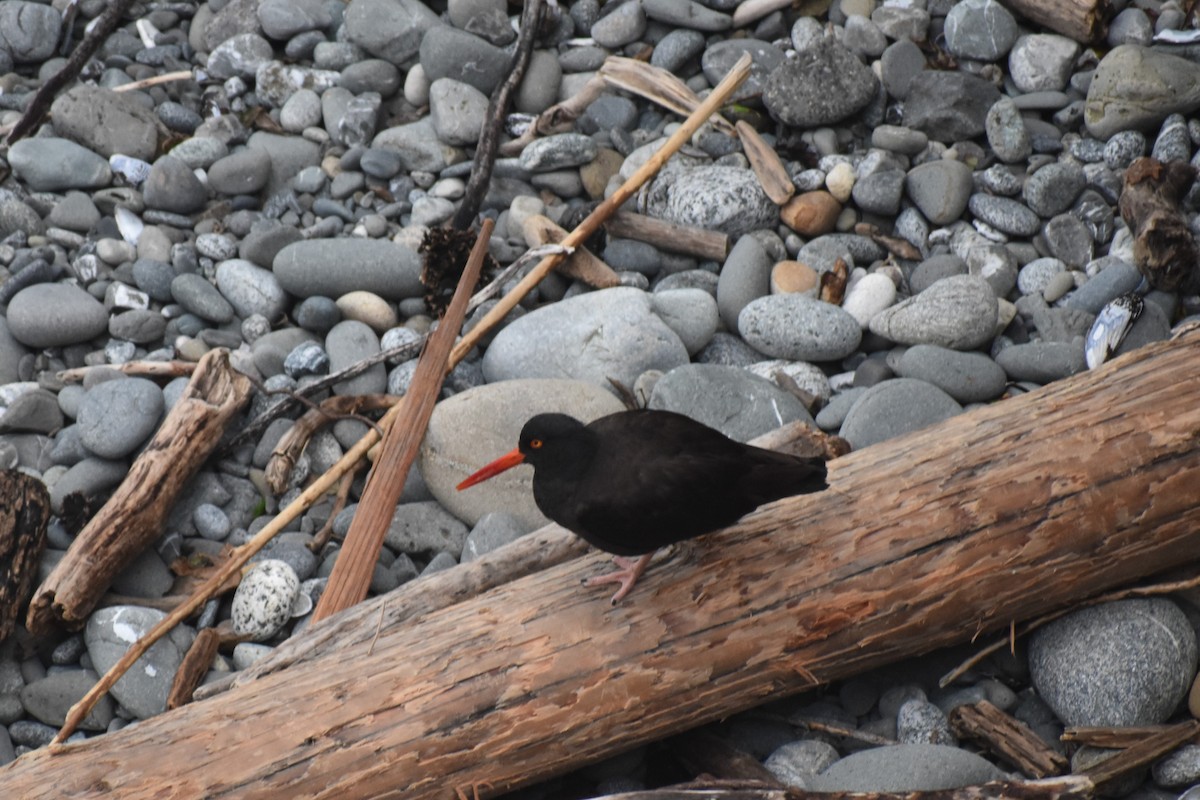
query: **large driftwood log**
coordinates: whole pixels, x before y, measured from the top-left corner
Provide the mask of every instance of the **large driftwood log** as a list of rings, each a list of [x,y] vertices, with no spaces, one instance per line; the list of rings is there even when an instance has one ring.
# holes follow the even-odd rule
[[[186,482],[217,445],[231,419],[239,413],[250,397],[251,381],[230,367],[227,350],[212,350],[202,358],[184,392],[142,453],[138,456],[118,490],[85,527],[36,592],[27,617],[27,628],[36,635],[48,634],[60,627],[77,628],[82,625],[115,576],[163,533],[162,526],[176,498]]]
[[[0,769],[0,795],[31,799],[70,796],[171,797],[454,798],[455,788],[477,786],[489,797],[788,694],[971,637],[1196,558],[1200,537],[1200,508],[1193,501],[1200,465],[1200,331],[1152,345],[1089,372],[832,461],[829,491],[774,502],[723,532],[689,543],[648,573],[629,602],[612,608],[605,595],[580,587],[580,578],[605,568],[604,554],[588,554],[366,637],[351,628],[341,643],[256,682],[95,739],[28,754]],[[318,636],[352,617],[374,629],[375,620],[350,613],[314,627]],[[390,602],[386,596],[367,604],[377,613]]]

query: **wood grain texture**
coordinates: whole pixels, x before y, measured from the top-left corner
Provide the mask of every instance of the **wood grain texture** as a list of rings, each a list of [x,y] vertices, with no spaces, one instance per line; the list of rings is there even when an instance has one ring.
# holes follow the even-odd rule
[[[1005,6],[1032,21],[1084,44],[1096,43],[1106,34],[1109,20],[1112,15],[1112,7],[1109,0],[1006,0]]]
[[[610,608],[606,593],[581,589],[580,578],[605,568],[603,554],[588,554],[372,634],[377,618],[357,616],[354,630],[309,660],[113,734],[65,747],[57,755],[39,749],[0,769],[0,795],[28,798],[120,796],[124,798],[453,798],[455,788],[487,780],[490,797],[783,696],[971,637],[1191,560],[1200,545],[1200,510],[1193,501],[1200,465],[1200,331],[1118,358],[1104,367],[845,456],[830,464],[830,491],[774,502],[729,529],[688,544],[648,572],[629,603]],[[337,616],[312,632],[318,636],[341,623]],[[377,613],[391,601],[385,596],[366,604]]]

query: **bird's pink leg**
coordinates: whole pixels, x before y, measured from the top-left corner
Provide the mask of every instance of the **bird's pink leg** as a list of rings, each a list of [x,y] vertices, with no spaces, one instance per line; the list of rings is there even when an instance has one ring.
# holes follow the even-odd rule
[[[612,560],[621,568],[615,571],[586,579],[584,583],[588,587],[609,583],[616,583],[620,584],[618,591],[611,597],[611,604],[615,605],[631,591],[637,580],[644,573],[654,553],[650,553],[634,559],[615,555]]]

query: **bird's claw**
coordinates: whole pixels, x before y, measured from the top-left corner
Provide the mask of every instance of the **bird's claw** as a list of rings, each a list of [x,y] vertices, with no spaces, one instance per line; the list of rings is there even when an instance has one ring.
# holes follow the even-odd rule
[[[615,571],[601,575],[588,578],[584,580],[584,585],[590,587],[610,583],[618,583],[619,587],[610,600],[610,604],[614,606],[621,600],[630,593],[639,577],[645,572],[653,553],[634,559],[615,555],[612,560],[621,568]]]

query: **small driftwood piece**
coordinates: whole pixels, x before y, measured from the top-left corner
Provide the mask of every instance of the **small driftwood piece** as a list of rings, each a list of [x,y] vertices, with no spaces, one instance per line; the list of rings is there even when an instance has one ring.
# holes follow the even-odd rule
[[[1060,738],[1064,742],[1106,749],[1127,749],[1151,737],[1162,733],[1170,727],[1166,725],[1146,725],[1144,726],[1074,726],[1065,728]]]
[[[311,438],[324,426],[348,415],[388,409],[400,401],[400,397],[389,395],[337,395],[326,399],[300,417],[278,442],[265,469],[268,488],[276,495],[282,495],[286,489],[290,474]]]
[[[1144,739],[1115,755],[1096,764],[1082,773],[1099,787],[1118,779],[1137,769],[1144,767],[1161,758],[1196,737],[1200,732],[1200,720],[1190,720],[1169,727]]]
[[[388,415],[390,424],[386,427],[377,461],[370,475],[336,563],[311,618],[313,624],[362,601],[366,596],[383,541],[409,471],[416,457],[447,372],[449,354],[464,320],[468,301],[482,269],[494,223],[492,219],[485,219],[450,303],[437,328],[431,335],[416,367],[410,389],[395,408],[397,413]]]
[[[990,752],[1019,769],[1025,774],[1035,778],[1045,778],[1064,774],[1070,769],[1067,758],[1050,747],[1028,726],[985,700],[974,704],[959,706],[952,711],[949,719],[952,729],[958,737],[973,740],[981,744]]]
[[[1200,541],[1200,511],[1190,490],[1200,478],[1200,408],[1191,400],[1200,389],[1200,331],[1158,342],[1087,372],[852,453],[830,463],[830,491],[779,500],[728,529],[686,544],[638,585],[638,602],[616,607],[579,587],[580,574],[608,567],[602,553],[542,571],[397,625],[382,625],[396,594],[371,601],[313,628],[328,641],[324,651],[256,682],[95,739],[30,753],[0,768],[0,793],[29,800],[82,794],[100,784],[122,799],[221,796],[310,796],[349,800],[390,794],[412,800],[441,800],[463,785],[496,795],[796,692],[948,645],[1195,560]],[[1074,776],[1037,783],[1065,795],[1092,783]]]
[[[580,281],[595,288],[609,288],[620,284],[620,278],[610,266],[584,246],[578,246],[558,268],[558,272],[565,277]],[[531,215],[522,226],[524,238],[527,246],[534,248],[549,244],[560,244],[567,237],[568,232],[543,215]]]
[[[770,147],[753,127],[743,120],[736,122],[736,130],[742,142],[745,154],[762,187],[770,199],[777,205],[781,206],[787,203],[795,193],[795,186],[774,148]]]
[[[749,54],[744,54],[724,78],[657,152],[608,198],[594,209],[562,242],[563,246],[574,248],[583,245],[610,216],[617,210],[647,181],[660,170],[665,163],[720,106],[749,75],[751,60]],[[451,353],[450,364],[457,364],[547,275],[565,259],[565,253],[556,253],[543,259],[466,334]]]
[[[99,370],[109,371],[114,370],[126,375],[149,377],[163,377],[170,378],[190,376],[197,367],[197,362],[173,361],[131,361],[120,364],[88,366],[64,370],[57,373],[58,378],[67,383],[81,382],[89,373]]]
[[[116,575],[162,534],[162,526],[178,494],[215,448],[231,420],[243,409],[250,397],[251,381],[230,367],[228,350],[212,350],[201,359],[185,391],[142,453],[138,456],[118,490],[84,528],[36,592],[27,617],[27,628],[36,635],[46,635],[59,628],[78,629],[94,608]]]
[[[214,628],[205,628],[197,633],[176,674],[168,695],[166,707],[170,710],[185,705],[191,701],[194,693],[212,665],[213,659],[217,653],[220,642],[220,634]]]
[[[1109,0],[1007,0],[1005,5],[1038,25],[1044,26],[1085,45],[1098,42],[1105,36],[1112,9]]]
[[[51,512],[49,495],[44,482],[16,470],[0,470],[0,643],[12,634],[19,614],[29,598],[38,575],[39,562],[46,545],[46,528]]]
[[[633,239],[655,245],[659,248],[708,260],[723,262],[730,250],[729,237],[723,233],[678,224],[623,210],[615,213],[605,224],[606,231],[612,236]]]
[[[1124,185],[1119,202],[1120,214],[1133,234],[1135,265],[1153,288],[1165,291],[1194,292],[1200,288],[1200,254],[1186,218],[1181,210],[1181,201],[1196,177],[1196,170],[1190,163],[1183,161],[1164,163],[1150,157],[1142,157],[1133,162],[1125,172]]]

